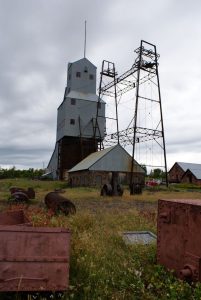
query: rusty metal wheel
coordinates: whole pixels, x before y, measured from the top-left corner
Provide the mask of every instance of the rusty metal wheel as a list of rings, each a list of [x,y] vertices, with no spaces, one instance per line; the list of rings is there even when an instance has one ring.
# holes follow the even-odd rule
[[[71,214],[75,214],[76,212],[76,208],[74,204],[69,200],[66,200],[60,203],[59,204],[59,211],[65,214],[66,215]]]
[[[124,191],[122,185],[118,184],[117,187],[117,191],[119,196],[122,196]]]
[[[24,193],[22,192],[16,192],[12,194],[10,198],[11,201],[18,203],[28,202],[29,200],[28,196]]]
[[[104,184],[104,185],[101,190],[101,196],[112,196],[113,190],[111,184],[107,183],[109,184]]]

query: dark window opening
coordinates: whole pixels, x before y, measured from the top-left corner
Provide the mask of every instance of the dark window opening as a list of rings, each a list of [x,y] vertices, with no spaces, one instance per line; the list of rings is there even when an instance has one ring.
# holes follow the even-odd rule
[[[101,109],[101,102],[98,102],[98,109]]]
[[[88,70],[86,66],[84,69],[85,74],[86,73],[88,73]]]
[[[81,72],[76,72],[76,77],[79,78],[81,77]]]
[[[71,125],[75,125],[75,119],[70,119],[70,123]]]
[[[94,79],[94,75],[92,74],[90,74],[89,77],[90,80],[93,80]]]
[[[75,98],[71,98],[71,105],[76,105],[76,99]]]

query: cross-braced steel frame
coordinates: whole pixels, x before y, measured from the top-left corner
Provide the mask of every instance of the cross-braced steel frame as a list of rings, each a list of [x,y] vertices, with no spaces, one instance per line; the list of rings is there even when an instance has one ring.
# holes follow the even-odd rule
[[[110,87],[110,92],[113,96],[115,101],[115,115],[112,119],[116,122],[116,133],[115,135],[116,139],[116,143],[120,144],[119,143],[119,124],[118,117],[117,98],[117,91],[116,78],[117,74],[115,70],[115,64],[112,62],[105,60],[103,60],[102,65],[102,69],[100,73],[100,75],[99,94],[98,99],[96,116],[94,130],[94,141],[96,138],[98,132],[100,136],[100,134],[98,122],[99,118],[101,118],[104,116],[99,115],[99,108],[101,104],[102,95],[103,95],[102,91],[102,87],[104,79],[105,78],[107,79],[111,77],[112,81],[110,81],[111,86]],[[102,139],[99,144],[99,147],[100,151],[103,147],[104,149],[103,141]]]
[[[160,86],[158,68],[158,63],[159,55],[156,50],[156,46],[152,44],[142,40],[140,44],[140,47],[135,50],[137,57],[132,67],[128,71],[117,77],[114,64],[103,60],[100,82],[99,89],[99,101],[104,96],[114,97],[115,101],[117,129],[113,134],[106,135],[102,143],[102,148],[114,145],[119,143],[124,147],[128,145],[132,145],[132,156],[131,175],[130,184],[133,185],[133,176],[134,160],[136,156],[136,145],[139,143],[144,143],[148,141],[154,141],[162,149],[164,165],[160,166],[164,168],[166,176],[166,185],[168,185],[167,170],[166,152],[164,130]],[[119,131],[118,116],[118,106],[117,98],[135,88],[136,90],[134,112],[134,116],[130,123],[130,126],[123,130]],[[157,108],[158,106],[159,118],[154,126],[143,126],[138,122],[139,106],[142,101],[149,103],[154,103]],[[142,88],[147,83],[154,86],[157,91],[155,98],[151,95],[143,95]],[[103,85],[103,76],[111,77],[113,79],[108,83]],[[96,124],[98,124],[98,110],[97,108]]]

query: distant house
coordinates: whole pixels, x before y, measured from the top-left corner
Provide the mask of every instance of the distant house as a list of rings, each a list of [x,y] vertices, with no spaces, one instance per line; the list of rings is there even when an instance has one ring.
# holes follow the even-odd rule
[[[120,178],[123,183],[129,184],[130,182],[131,168],[132,158],[128,152],[123,148],[119,145],[115,145],[115,146],[93,153],[88,156],[68,171],[69,175],[69,179],[73,186],[101,186],[111,181],[112,172],[117,172],[120,174]],[[134,160],[133,176],[134,182],[144,185],[145,177],[145,172],[143,168]]]
[[[180,162],[176,162],[172,167],[169,172],[169,182],[172,183],[187,183],[200,184],[201,186],[201,164],[189,163]]]

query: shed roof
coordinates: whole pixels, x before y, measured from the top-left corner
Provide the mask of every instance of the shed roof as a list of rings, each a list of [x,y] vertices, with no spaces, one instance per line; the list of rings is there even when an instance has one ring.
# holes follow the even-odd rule
[[[76,165],[71,169],[67,172],[74,172],[86,170],[96,171],[121,172],[131,172],[131,166],[132,158],[130,155],[121,145],[118,144],[116,145],[108,148],[91,154],[84,159]],[[144,169],[134,160],[134,172],[136,172],[145,173]]]
[[[187,172],[190,171],[197,179],[201,179],[201,169],[187,169],[183,176],[184,177]]]
[[[190,171],[195,170],[200,170],[201,172],[201,164],[192,163],[178,162],[177,163],[185,172],[188,168]]]
[[[94,66],[97,70],[97,67],[85,57],[84,58],[78,59],[78,60],[73,62],[73,64],[82,62],[86,62],[85,63],[93,65],[93,68]],[[71,62],[70,64],[72,64]]]

